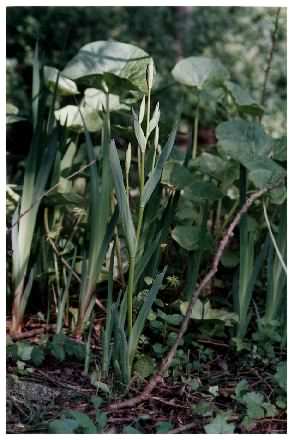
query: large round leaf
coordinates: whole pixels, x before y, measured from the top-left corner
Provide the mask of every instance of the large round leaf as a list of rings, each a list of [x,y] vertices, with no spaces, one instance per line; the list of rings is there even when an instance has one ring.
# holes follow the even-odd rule
[[[58,80],[56,94],[63,96],[69,96],[79,94],[79,92],[75,83],[75,82],[67,78],[63,75],[57,69],[53,67],[45,66],[44,69],[44,80],[46,84],[50,91],[54,93],[57,81]]]
[[[191,318],[197,320],[219,320],[224,321],[225,326],[230,326],[234,324],[234,323],[238,321],[238,316],[234,313],[228,311],[224,309],[215,309],[211,307],[210,301],[202,302],[201,300],[197,300],[197,301],[193,307],[192,310]],[[180,309],[181,313],[185,316],[189,303],[187,302],[182,302],[180,305]]]
[[[225,81],[224,86],[225,89],[232,98],[237,108],[240,113],[244,113],[251,114],[256,116],[260,116],[263,114],[264,110],[258,103],[255,99],[250,96],[249,92],[237,84],[230,81]]]
[[[174,241],[175,240],[179,245],[179,246],[188,251],[192,251],[193,250],[198,249],[200,236],[200,231],[199,227],[193,226],[176,226],[173,230],[171,234]]]
[[[278,139],[274,139],[273,152],[273,159],[278,161],[281,162],[285,162],[287,159],[287,140],[286,136],[284,136]]]
[[[285,171],[282,167],[272,160],[268,158],[264,158],[262,159],[256,159],[251,161],[247,161],[245,165],[249,171],[248,176],[249,180],[253,182],[255,186],[259,188],[263,188],[272,185],[276,185],[279,183],[281,183],[285,176]]]
[[[191,251],[199,249],[199,245],[201,245],[201,250],[207,250],[211,248],[212,244],[212,240],[209,234],[205,234],[204,240],[200,235],[200,228],[196,226],[192,226],[178,225],[173,229],[171,233],[173,240],[177,242],[179,246],[188,251]]]
[[[225,190],[227,188],[238,178],[239,171],[239,167],[235,166],[235,162],[226,160],[214,154],[203,152],[198,158],[194,160],[189,162],[189,167],[192,169],[197,169],[199,168],[201,172],[210,176],[216,179],[222,183],[221,188]]]
[[[121,86],[121,82],[130,89],[138,89],[145,93],[147,92],[146,75],[146,69],[151,60],[150,56],[144,51],[136,46],[118,42],[108,41],[96,41],[88,44],[82,47],[78,53],[67,65],[63,71],[63,75],[86,84],[91,87],[95,87],[100,88],[102,79],[105,80],[110,91]]]
[[[199,202],[203,200],[215,201],[221,199],[224,195],[218,188],[218,187],[211,182],[207,182],[198,180],[193,183],[189,186],[185,187],[183,194],[183,197],[188,200],[195,202]]]
[[[177,189],[182,189],[188,185],[191,184],[194,177],[187,168],[182,165],[176,161],[171,160],[165,163],[165,167],[164,165],[161,181],[162,184],[167,185],[171,187],[175,187]]]
[[[249,170],[248,177],[256,187],[261,188],[281,182],[285,175],[284,169],[271,159],[269,158],[272,154],[273,148],[273,139],[264,132],[263,128],[258,123],[241,120],[235,120],[222,123],[217,127],[216,132],[220,149],[227,155],[238,161]]]
[[[222,84],[225,80],[229,78],[229,74],[225,67],[221,64],[219,60],[205,57],[189,57],[182,60],[177,63],[172,71],[172,74],[176,81],[184,85],[199,88],[197,89],[202,90],[205,86],[209,84],[218,85]]]
[[[85,122],[86,127],[89,132],[94,132],[99,131],[102,127],[103,122],[97,111],[88,106],[83,106],[79,107],[74,105],[68,105],[54,112],[55,118],[59,121],[60,125],[67,127],[73,131],[80,132],[84,132],[84,124]],[[82,118],[80,112],[84,119],[84,123]]]
[[[106,95],[103,91],[93,88],[89,88],[84,91],[84,99],[85,105],[89,106],[97,111],[102,111],[106,109]],[[116,111],[123,107],[120,103],[120,99],[118,95],[109,94],[109,107],[110,111]]]
[[[251,122],[239,119],[228,121],[220,124],[216,130],[216,136],[218,140],[218,144],[225,154],[242,163],[251,160],[267,157],[271,154],[273,145],[272,138],[265,133],[261,125],[255,122]]]

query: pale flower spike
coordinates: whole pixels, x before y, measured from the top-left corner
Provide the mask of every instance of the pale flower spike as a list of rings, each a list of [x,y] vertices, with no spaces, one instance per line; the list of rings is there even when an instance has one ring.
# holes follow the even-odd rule
[[[144,118],[145,112],[145,96],[143,96],[143,98],[141,102],[139,113],[139,123],[141,124]]]
[[[148,89],[151,90],[153,85],[154,73],[154,64],[152,59],[148,65],[147,70],[147,81]]]
[[[129,143],[128,146],[126,153],[126,159],[125,163],[126,173],[127,177],[129,174],[131,162],[131,143]]]
[[[157,124],[155,131],[155,132],[154,144],[156,151],[158,146],[159,140],[159,127]]]

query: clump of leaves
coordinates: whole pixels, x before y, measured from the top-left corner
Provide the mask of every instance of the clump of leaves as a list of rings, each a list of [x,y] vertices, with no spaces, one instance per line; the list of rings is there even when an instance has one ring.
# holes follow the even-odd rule
[[[85,345],[69,338],[62,333],[53,336],[52,340],[45,345],[37,345],[26,342],[19,341],[14,344],[11,340],[7,345],[7,357],[16,362],[22,362],[30,364],[38,368],[44,361],[49,354],[61,362],[68,358],[74,358],[80,361],[84,360],[85,354]]]
[[[68,410],[64,412],[60,419],[57,419],[49,423],[48,429],[49,433],[60,434],[78,433],[85,434],[91,434],[100,433],[104,432],[108,420],[106,412],[101,411],[100,407],[103,401],[100,397],[92,397],[91,402],[94,406],[96,411],[95,418],[95,422],[86,414],[79,411]]]
[[[228,423],[228,418],[229,420],[230,413],[220,413],[222,414],[217,414],[215,418],[211,420],[211,422],[204,427],[206,433],[209,434],[230,434],[234,433],[235,429],[235,425],[232,423]]]
[[[53,338],[51,342],[49,342],[48,347],[50,354],[54,356],[58,360],[63,362],[66,357],[72,357],[78,360],[83,360],[85,356],[85,345],[67,337],[61,333],[60,334],[56,334]]]
[[[45,351],[43,347],[24,342],[18,341],[20,342],[12,343],[12,342],[7,345],[7,358],[12,360],[16,362],[28,363],[32,364],[37,367],[41,365],[45,358]]]
[[[250,391],[249,386],[246,380],[241,380],[237,385],[235,389],[235,397],[238,402],[245,407],[246,413],[242,421],[242,426],[249,430],[253,424],[255,420],[261,419],[265,417],[274,417],[278,412],[275,406],[270,401],[266,401],[264,396],[261,392]]]

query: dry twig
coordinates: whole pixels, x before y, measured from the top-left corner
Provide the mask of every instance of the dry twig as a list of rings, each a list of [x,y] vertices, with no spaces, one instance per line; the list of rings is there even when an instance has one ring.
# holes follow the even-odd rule
[[[266,92],[269,75],[271,69],[274,51],[276,46],[278,29],[280,12],[281,12],[281,8],[279,6],[276,11],[274,29],[271,36],[271,48],[269,53],[267,65],[265,71],[263,87],[261,99],[261,105],[263,106],[265,102]]]

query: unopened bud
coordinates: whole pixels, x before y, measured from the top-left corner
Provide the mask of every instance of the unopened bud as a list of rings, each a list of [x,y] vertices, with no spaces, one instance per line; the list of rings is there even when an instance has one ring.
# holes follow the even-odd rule
[[[155,131],[155,135],[154,142],[155,149],[156,151],[158,146],[159,140],[159,127],[157,124]]]
[[[126,157],[125,164],[126,174],[129,175],[129,173],[131,162],[131,143],[129,143],[128,146],[126,153]]]
[[[139,123],[141,124],[144,118],[145,112],[145,96],[143,96],[143,98],[141,102],[139,113]]]
[[[151,90],[153,85],[154,73],[154,64],[152,58],[151,60],[147,67],[147,81],[148,89]]]

